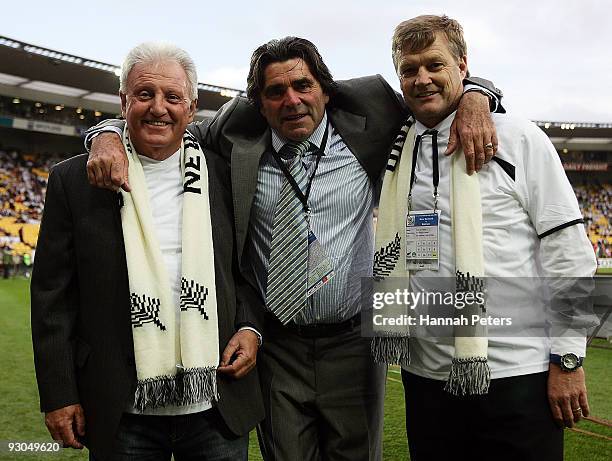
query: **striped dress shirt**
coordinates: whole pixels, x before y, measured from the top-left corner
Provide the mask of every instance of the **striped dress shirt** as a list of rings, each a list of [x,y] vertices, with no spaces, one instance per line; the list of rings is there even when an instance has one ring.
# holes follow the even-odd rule
[[[311,228],[331,261],[335,274],[328,283],[308,298],[308,306],[293,319],[298,324],[329,323],[339,323],[352,317],[360,312],[360,300],[361,278],[372,276],[374,236],[372,215],[374,196],[374,188],[365,171],[328,120],[326,113],[323,120],[308,139],[323,151],[312,185],[308,203],[311,209]],[[251,266],[254,272],[258,287],[265,299],[270,248],[275,207],[285,178],[271,152],[265,152],[259,165],[257,187],[251,211],[247,249]],[[286,141],[272,130],[272,147],[277,153]],[[314,169],[316,156],[313,152],[304,159],[309,178]],[[329,132],[326,146],[321,146],[323,135],[329,122]]]

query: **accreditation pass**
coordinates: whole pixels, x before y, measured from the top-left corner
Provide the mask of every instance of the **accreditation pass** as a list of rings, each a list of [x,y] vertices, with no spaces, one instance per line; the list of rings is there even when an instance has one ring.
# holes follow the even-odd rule
[[[335,275],[332,264],[324,249],[312,231],[309,231],[308,242],[308,282],[307,297],[309,297],[329,282],[331,278]]]
[[[440,210],[424,210],[422,211],[409,211],[406,220],[406,270],[439,270],[439,234]]]

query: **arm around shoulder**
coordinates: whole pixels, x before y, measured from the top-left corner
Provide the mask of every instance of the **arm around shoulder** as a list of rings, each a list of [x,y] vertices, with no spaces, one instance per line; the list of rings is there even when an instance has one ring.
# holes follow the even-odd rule
[[[497,88],[491,81],[483,78],[470,76],[465,78],[463,83],[466,88],[466,91],[482,91],[489,99],[490,112],[506,113],[506,109],[502,106],[501,101],[503,97],[503,93],[501,89]]]

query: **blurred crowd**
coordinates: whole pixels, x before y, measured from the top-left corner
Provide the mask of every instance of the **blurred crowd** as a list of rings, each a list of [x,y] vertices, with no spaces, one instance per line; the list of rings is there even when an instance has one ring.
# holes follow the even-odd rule
[[[22,154],[15,150],[9,151],[0,149],[0,217],[15,217],[18,223],[29,223],[36,224],[40,222],[42,214],[49,169],[56,163],[61,160],[59,156],[45,156],[33,154]]]
[[[37,236],[43,209],[49,170],[56,162],[63,160],[59,156],[24,153],[14,150],[4,150],[0,148],[0,260],[3,277],[8,277],[17,274],[29,275],[31,265],[34,259]],[[612,258],[612,183],[597,183],[573,186],[585,221],[589,237],[598,258]]]
[[[612,257],[612,227],[611,223],[612,215],[612,185],[608,183],[602,184],[592,184],[577,186],[573,186],[580,205],[589,237],[592,243],[598,258],[608,258]]]
[[[22,274],[28,276],[34,255],[39,226],[42,215],[49,169],[61,159],[57,156],[48,156],[21,153],[15,150],[0,150],[0,261],[2,265],[1,273],[4,278],[14,275]]]

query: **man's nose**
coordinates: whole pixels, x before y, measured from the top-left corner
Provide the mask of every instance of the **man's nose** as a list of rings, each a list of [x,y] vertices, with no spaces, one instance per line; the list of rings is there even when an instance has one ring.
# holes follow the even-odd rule
[[[425,86],[431,83],[431,77],[429,71],[425,68],[423,67],[418,70],[415,81],[415,86]]]
[[[285,94],[284,104],[287,106],[296,106],[300,104],[301,104],[301,100],[299,96],[299,93],[292,88],[288,88]]]
[[[152,114],[153,115],[157,117],[163,116],[166,112],[165,100],[163,96],[164,95],[157,95],[152,99],[151,103],[151,107],[150,110]]]

